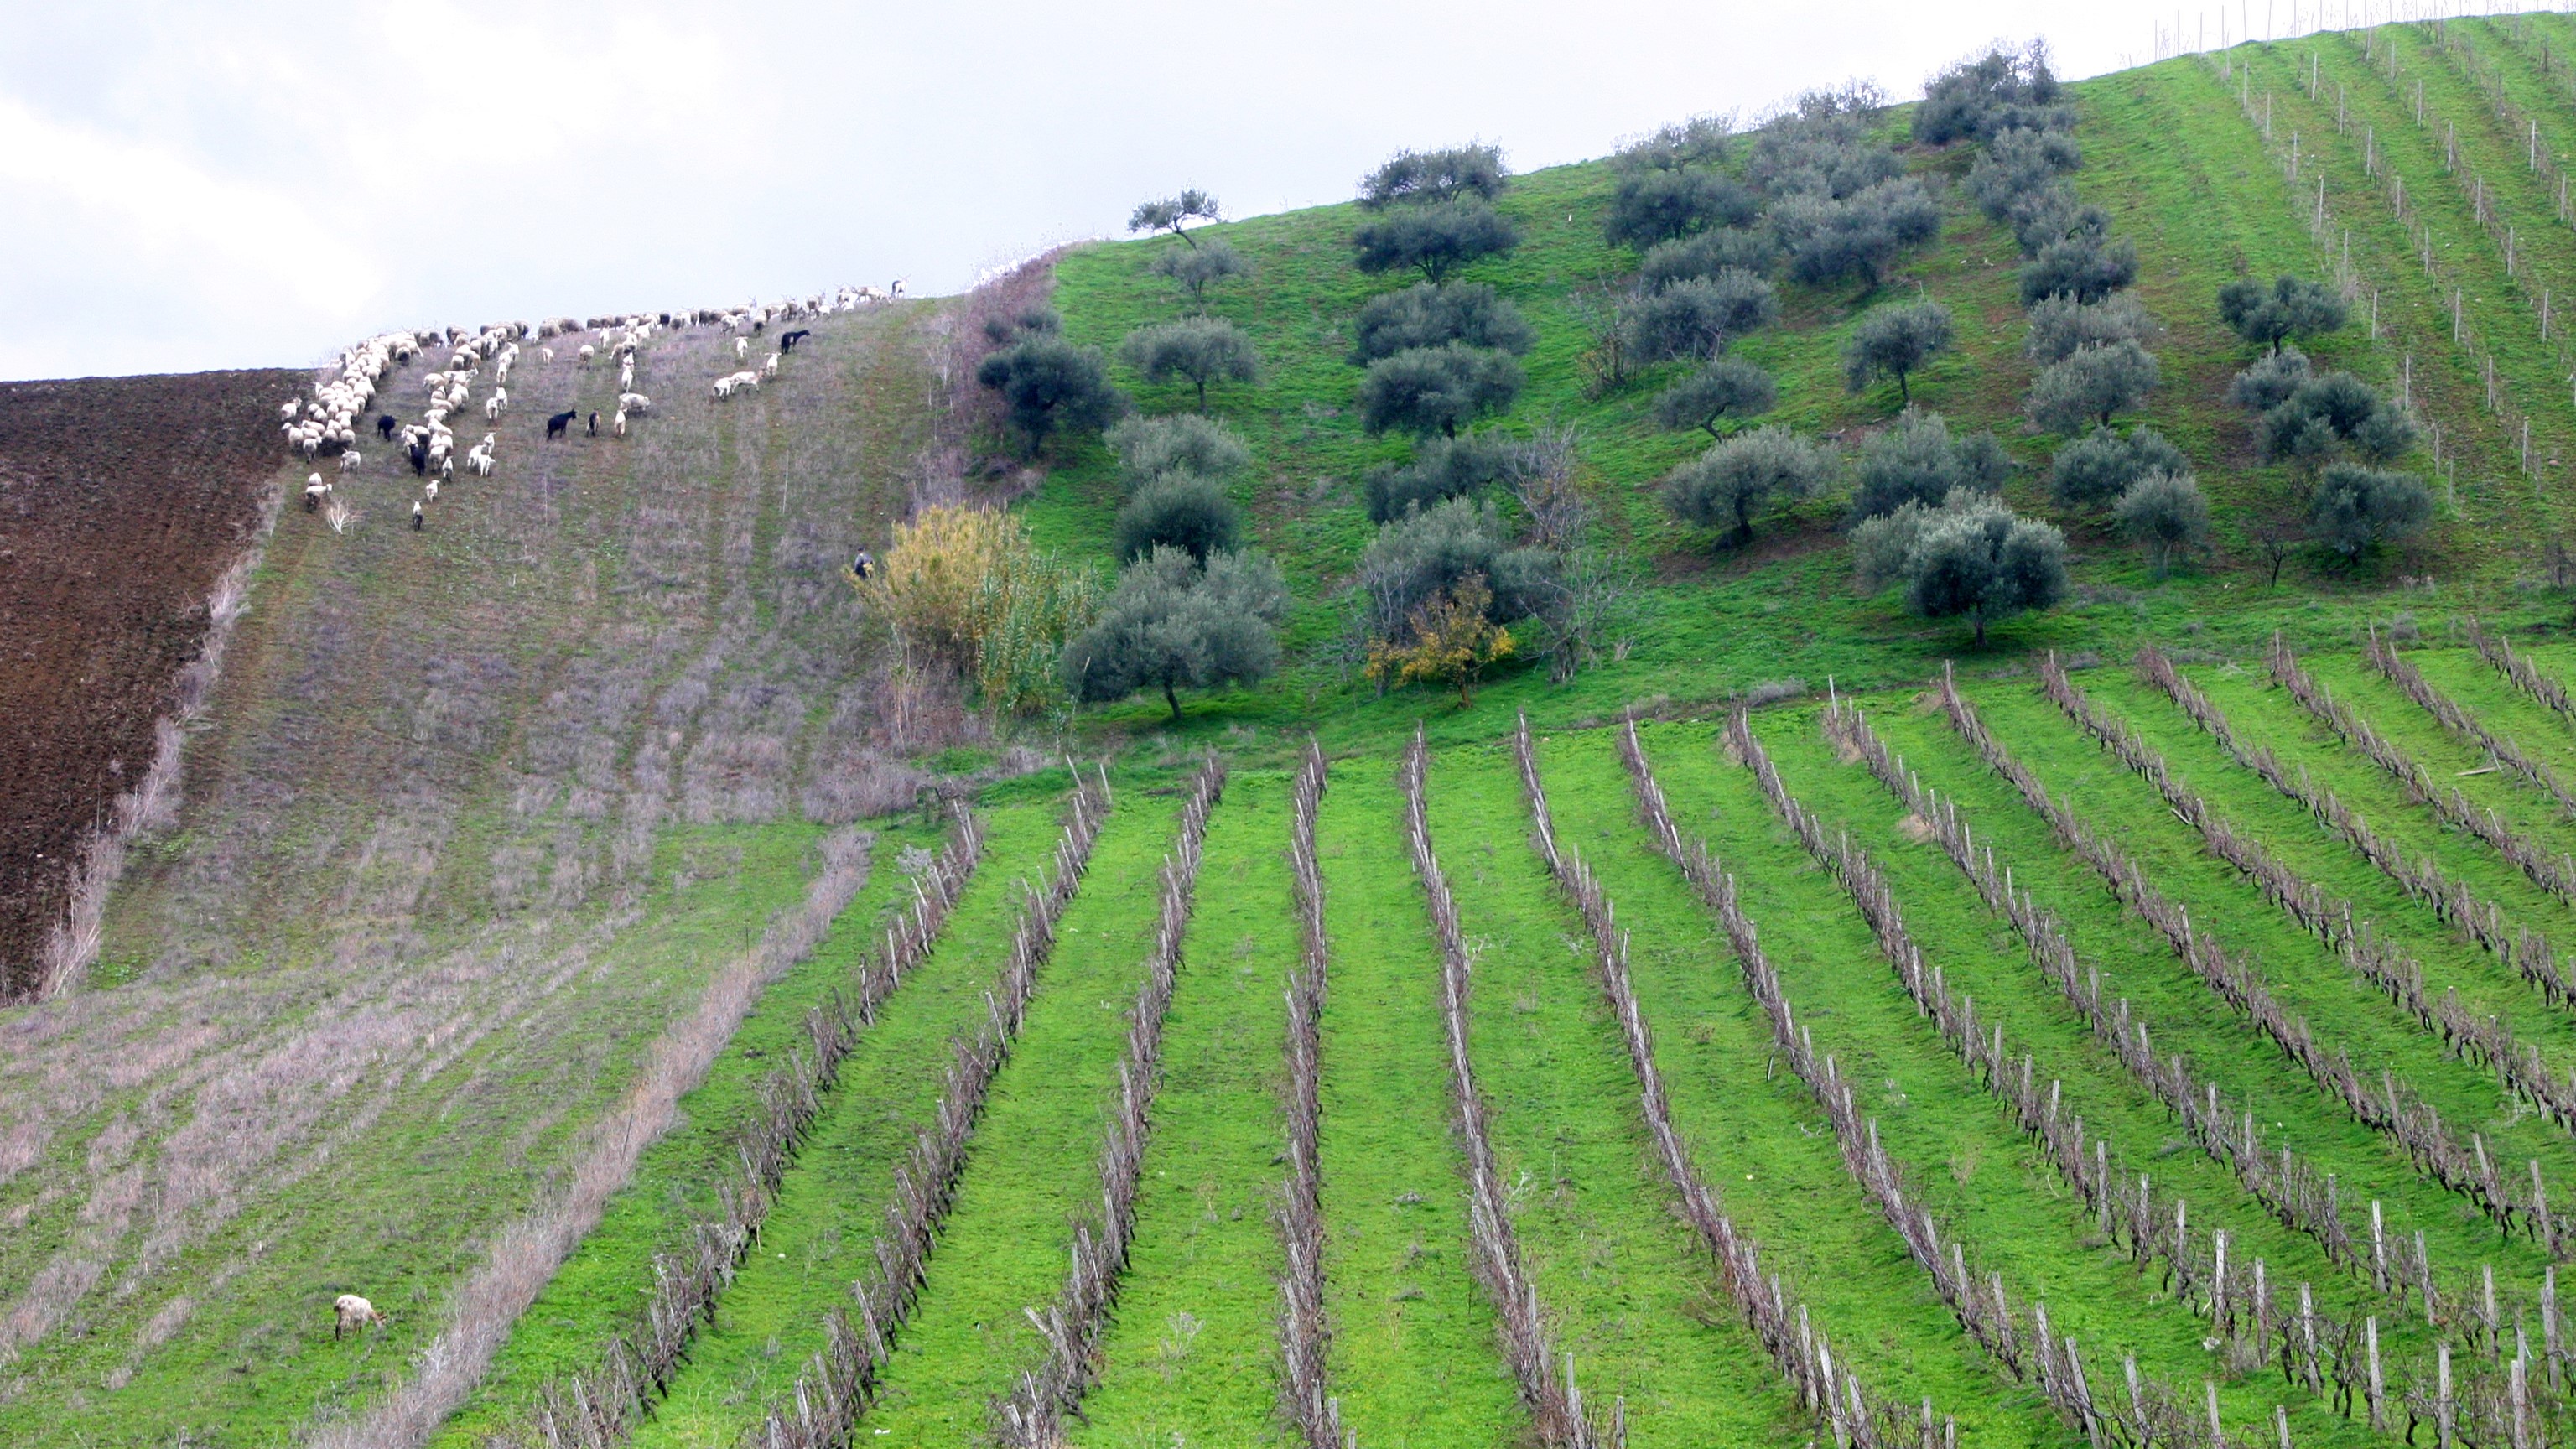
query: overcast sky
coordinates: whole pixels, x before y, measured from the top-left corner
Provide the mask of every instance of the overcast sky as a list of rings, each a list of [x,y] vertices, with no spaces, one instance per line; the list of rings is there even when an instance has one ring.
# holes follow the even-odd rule
[[[1210,189],[1233,217],[1334,201],[1393,149],[1489,139],[1521,170],[1606,154],[1623,137],[1698,111],[1757,110],[1802,88],[1863,75],[1910,99],[1930,72],[1989,38],[2047,36],[2069,77],[2142,62],[2178,12],[2143,0],[1844,0],[1580,0],[1313,0],[1267,5],[1208,0],[964,0],[900,5],[408,0],[401,4],[0,0],[0,379],[313,363],[358,337],[400,326],[717,304],[904,277],[913,294],[959,290],[987,269],[1055,242],[1118,233],[1134,201],[1192,184]],[[2314,1],[2229,0],[2228,33],[2315,27]],[[2218,8],[2179,11],[2186,42],[2219,40]]]

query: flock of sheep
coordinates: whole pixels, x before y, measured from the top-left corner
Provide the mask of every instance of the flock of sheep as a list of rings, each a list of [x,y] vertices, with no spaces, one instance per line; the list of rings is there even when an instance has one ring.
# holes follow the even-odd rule
[[[524,342],[597,335],[577,346],[581,366],[612,357],[619,369],[617,400],[609,426],[613,436],[626,437],[630,419],[651,409],[651,397],[635,390],[638,356],[656,332],[712,325],[733,333],[735,361],[748,361],[751,339],[776,321],[844,312],[902,297],[904,286],[898,279],[889,290],[857,285],[773,304],[576,320],[568,317],[491,325],[470,334],[454,327],[380,334],[343,351],[309,400],[289,400],[280,407],[280,424],[289,448],[311,461],[336,450],[342,475],[364,466],[357,448],[361,415],[373,404],[387,373],[436,347],[451,348],[445,367],[425,374],[426,407],[419,422],[405,427],[390,411],[375,418],[379,439],[398,446],[423,487],[410,512],[414,530],[425,528],[426,506],[455,475],[459,453],[449,419],[473,405],[472,388],[488,363],[491,389],[480,404],[484,422],[495,425],[512,404],[506,383]],[[785,353],[809,333],[802,329],[784,333],[761,367],[715,379],[712,395],[722,399],[778,373]],[[323,514],[335,531],[344,531],[356,516],[318,469],[309,475],[304,490],[305,511]],[[466,472],[489,478],[496,467],[497,431],[488,431],[461,455]],[[567,430],[578,413],[570,410],[547,419],[548,440]],[[544,361],[555,360],[555,348],[539,345]],[[590,431],[598,432],[598,415],[592,413]]]

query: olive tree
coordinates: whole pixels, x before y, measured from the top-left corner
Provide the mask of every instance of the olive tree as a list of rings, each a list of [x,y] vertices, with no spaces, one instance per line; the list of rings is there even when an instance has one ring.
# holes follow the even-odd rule
[[[1941,145],[1960,140],[1987,140],[2012,127],[2055,131],[2072,125],[2072,109],[2065,106],[2043,42],[2035,41],[2018,52],[1999,45],[1947,68],[1931,80],[1910,124],[1914,140],[1925,145]]]
[[[1936,507],[1956,489],[1988,494],[2000,488],[2010,470],[2010,460],[1991,431],[1955,438],[1941,414],[1912,408],[1865,446],[1859,459],[1855,514],[1863,519],[1893,512],[1908,501]]]
[[[2120,292],[2098,302],[2086,303],[2064,293],[2043,298],[2028,309],[2029,330],[2024,352],[2030,360],[2043,366],[2063,360],[2081,347],[2129,341],[2144,345],[2162,331],[2133,292]]]
[[[1208,387],[1214,382],[1257,382],[1260,373],[1258,353],[1248,335],[1230,321],[1211,317],[1192,317],[1149,326],[1130,334],[1121,348],[1125,361],[1152,383],[1185,380],[1195,387],[1199,412],[1206,412]]]
[[[1177,690],[1259,682],[1275,671],[1279,653],[1275,628],[1286,612],[1287,595],[1276,565],[1257,553],[1212,552],[1203,566],[1179,548],[1158,548],[1127,568],[1093,624],[1068,644],[1063,661],[1065,683],[1075,700],[1091,703],[1119,700],[1141,689],[1160,688],[1176,725],[1182,717]]]
[[[1865,316],[1844,347],[1843,357],[1847,386],[1853,392],[1863,391],[1876,376],[1892,376],[1900,385],[1901,406],[1910,406],[1909,376],[1951,348],[1953,341],[1952,313],[1937,302],[1925,300],[1909,304],[1880,307]]]
[[[1360,226],[1353,234],[1357,267],[1370,274],[1412,268],[1435,283],[1477,260],[1511,251],[1520,242],[1517,230],[1489,204],[1475,200],[1447,200],[1396,209]]]
[[[1061,431],[1100,428],[1125,413],[1128,399],[1109,381],[1107,366],[1097,349],[1077,347],[1051,332],[1038,332],[983,357],[976,374],[980,385],[1001,394],[1013,422],[1025,435],[1033,458],[1051,435]]]
[[[2284,274],[2268,286],[2249,277],[2224,284],[2217,297],[2221,319],[2244,340],[2276,354],[2291,337],[2310,338],[2339,330],[2349,318],[2346,303],[2334,290],[2322,283]]]
[[[2019,613],[2052,607],[2063,597],[2067,582],[2064,536],[2049,524],[2019,517],[1995,499],[1960,490],[1935,508],[1913,499],[1889,515],[1873,519],[1854,532],[1861,587],[1873,593],[1893,582],[1903,583],[1908,609],[1927,618],[1968,617],[1973,623],[1976,645],[1983,647],[1990,624]]]
[[[1355,322],[1351,363],[1362,366],[1410,348],[1439,346],[1453,342],[1517,354],[1526,353],[1536,341],[1535,329],[1489,285],[1458,282],[1439,284],[1425,282],[1397,292],[1371,297],[1362,307]]]
[[[1678,466],[1663,479],[1662,496],[1667,510],[1679,521],[1703,527],[1726,527],[1726,541],[1738,544],[1752,536],[1754,516],[1773,503],[1807,498],[1820,489],[1833,473],[1836,458],[1830,447],[1799,436],[1784,426],[1771,425],[1719,441],[1698,458]]]
[[[1490,586],[1489,617],[1502,624],[1540,613],[1557,589],[1560,562],[1556,554],[1542,548],[1513,546],[1493,505],[1459,497],[1389,520],[1361,554],[1357,582],[1363,608],[1362,625],[1369,638],[1400,642],[1411,614],[1420,604],[1471,576],[1482,576]]]
[[[1605,238],[1613,245],[1643,249],[1712,228],[1747,226],[1759,216],[1760,202],[1753,192],[1729,176],[1709,170],[1645,168],[1623,172],[1615,183],[1604,224]]]
[[[2052,492],[2059,504],[2071,507],[2096,507],[2114,503],[2140,478],[2155,472],[2187,476],[2190,467],[2182,452],[2150,428],[2141,427],[2124,437],[2106,427],[2096,426],[2090,433],[2058,449],[2052,466]]]
[[[1470,433],[1456,438],[1437,437],[1423,440],[1409,464],[1380,464],[1370,469],[1363,480],[1369,520],[1381,524],[1453,498],[1478,496],[1489,486],[1515,474],[1519,450],[1512,443]]]
[[[2136,244],[2128,238],[2103,239],[2087,234],[2067,237],[2044,244],[2020,271],[2020,293],[2026,308],[2052,296],[2067,295],[2082,303],[2098,302],[2133,284],[2137,270]]]
[[[2342,462],[2327,466],[2311,499],[2308,515],[2310,537],[2350,561],[2380,544],[2413,536],[2430,522],[2435,507],[2430,493],[2413,475]]]
[[[1168,473],[1150,480],[1135,490],[1114,519],[1116,551],[1122,560],[1141,558],[1158,548],[1177,548],[1202,563],[1213,552],[1235,548],[1241,529],[1240,511],[1217,482],[1188,473]]]
[[[2192,473],[2158,470],[2143,474],[2122,493],[2112,513],[2123,534],[2147,547],[2159,575],[2167,571],[2175,554],[2198,547],[2208,538],[2210,518],[2208,504]]]
[[[1356,396],[1364,427],[1372,434],[1394,431],[1451,437],[1483,417],[1509,409],[1526,380],[1519,364],[1503,352],[1451,343],[1442,346],[1407,349],[1370,364]]]
[[[1177,473],[1222,480],[1250,464],[1250,449],[1223,423],[1195,413],[1162,416],[1131,416],[1108,431],[1104,439],[1118,458],[1123,481],[1130,491],[1156,479]]]
[[[2027,195],[2052,188],[2064,174],[2080,168],[2082,159],[2079,145],[2070,133],[2015,127],[1995,134],[1969,169],[1965,184],[1970,195],[1990,219],[2005,221],[2016,202]]]
[[[1179,251],[1164,249],[1157,253],[1150,264],[1154,272],[1171,280],[1187,294],[1193,307],[1205,308],[1207,289],[1218,281],[1241,274],[1247,269],[1245,263],[1229,244],[1219,238],[1202,243],[1195,242]]]
[[[2312,470],[2340,458],[2354,458],[2377,465],[2393,462],[2415,446],[2416,430],[2411,420],[2388,399],[2350,373],[2338,372],[2301,380],[2261,414],[2256,433],[2267,461],[2290,461]],[[2270,389],[2247,388],[2251,394]]]
[[[1774,234],[1765,227],[1722,227],[1649,247],[1639,263],[1638,286],[1649,291],[1658,290],[1684,279],[1713,277],[1724,270],[1737,269],[1767,278],[1778,265],[1780,249]]]
[[[1816,193],[1792,194],[1772,208],[1773,227],[1788,255],[1790,276],[1804,284],[1822,286],[1856,278],[1870,289],[1885,284],[1904,250],[1936,239],[1940,224],[1938,205],[1915,179],[1908,177],[1883,181],[1840,200]]]
[[[1770,411],[1777,401],[1777,385],[1769,374],[1752,364],[1735,358],[1719,358],[1671,385],[1655,400],[1653,417],[1659,426],[1676,430],[1695,427],[1706,431],[1714,441],[1719,435],[1717,426],[1722,419],[1749,417]]]
[[[1169,231],[1194,248],[1198,243],[1185,232],[1186,223],[1192,220],[1218,221],[1220,214],[1219,205],[1213,196],[1197,188],[1189,188],[1175,196],[1140,203],[1132,213],[1128,225],[1128,231]]]
[[[1374,170],[1360,182],[1360,205],[1375,211],[1403,203],[1430,203],[1470,198],[1490,202],[1502,194],[1508,175],[1499,145],[1479,145],[1424,151],[1404,150]]]
[[[2115,414],[2138,407],[2158,380],[2157,358],[2135,341],[2087,345],[2039,371],[2025,402],[2025,412],[2042,426],[2071,436],[2091,425],[2107,425]]]
[[[1638,297],[1628,307],[1627,322],[1634,354],[1647,362],[1684,358],[1710,358],[1723,351],[1734,338],[1771,323],[1777,317],[1777,296],[1771,282],[1744,270],[1727,269],[1710,278],[1677,281],[1659,291]]]

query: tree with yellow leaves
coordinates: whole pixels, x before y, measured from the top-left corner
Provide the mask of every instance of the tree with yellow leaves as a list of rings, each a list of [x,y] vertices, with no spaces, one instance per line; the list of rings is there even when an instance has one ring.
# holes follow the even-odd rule
[[[855,583],[873,613],[892,633],[904,667],[916,673],[938,671],[977,687],[988,709],[1027,713],[1043,708],[1062,692],[1055,665],[1066,639],[1088,625],[1098,606],[1098,585],[1088,571],[1064,566],[1032,545],[1022,519],[1002,509],[938,504],[897,526],[892,543],[866,580]]]
[[[1436,592],[1411,612],[1403,641],[1372,640],[1366,669],[1367,677],[1383,686],[1391,679],[1400,684],[1435,682],[1457,686],[1462,708],[1472,706],[1472,687],[1485,668],[1514,654],[1515,645],[1509,630],[1488,618],[1493,596],[1482,574],[1469,574],[1447,589]]]

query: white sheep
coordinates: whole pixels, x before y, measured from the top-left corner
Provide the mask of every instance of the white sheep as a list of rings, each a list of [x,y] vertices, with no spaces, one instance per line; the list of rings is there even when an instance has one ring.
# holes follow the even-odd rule
[[[323,499],[333,491],[331,485],[325,481],[320,473],[316,472],[309,476],[303,490],[305,510],[309,513],[317,511]]]
[[[334,1302],[335,1321],[334,1336],[336,1342],[347,1332],[361,1330],[371,1325],[381,1331],[389,1326],[389,1318],[367,1299],[355,1294],[341,1294]],[[415,526],[418,522],[419,507],[415,505]]]
[[[596,349],[593,345],[585,343],[579,348],[578,358],[581,363],[586,365],[593,360],[596,354]]]
[[[748,348],[748,337],[737,336],[734,340],[736,357],[737,361],[747,360]]]
[[[622,438],[626,435],[628,415],[626,409],[620,408],[613,414],[612,429],[615,436]]]
[[[433,476],[425,482],[425,497],[434,502],[440,486],[439,478]]]
[[[776,376],[780,370],[781,360],[781,354],[773,351],[768,357],[761,370],[764,376]]]
[[[555,351],[550,347],[540,347],[539,351],[543,360],[550,363],[555,360]]]
[[[358,470],[362,465],[362,456],[356,451],[344,451],[340,456],[339,468],[341,472],[346,473]]]
[[[280,414],[281,422],[294,422],[299,410],[299,402],[295,399],[289,399],[281,405]]]
[[[651,400],[647,395],[631,392],[623,392],[618,396],[617,403],[618,409],[640,415],[650,410]]]

